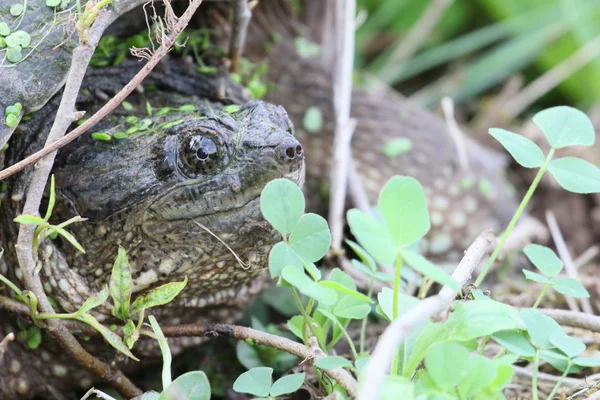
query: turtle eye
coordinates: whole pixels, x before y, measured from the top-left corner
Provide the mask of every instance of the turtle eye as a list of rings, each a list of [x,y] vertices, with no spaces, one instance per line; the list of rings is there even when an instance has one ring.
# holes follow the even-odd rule
[[[188,139],[184,145],[183,153],[186,164],[195,171],[205,173],[211,172],[220,165],[221,153],[218,143],[209,135],[195,135]]]

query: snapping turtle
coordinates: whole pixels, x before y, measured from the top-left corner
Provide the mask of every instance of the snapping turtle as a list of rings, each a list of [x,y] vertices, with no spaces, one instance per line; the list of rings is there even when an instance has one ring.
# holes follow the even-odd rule
[[[266,283],[260,276],[270,247],[278,237],[263,221],[258,210],[257,196],[269,180],[283,176],[301,185],[306,150],[307,194],[315,202],[321,181],[326,180],[332,142],[332,114],[330,72],[319,61],[299,55],[292,39],[298,22],[290,16],[291,36],[281,17],[291,12],[280,2],[263,1],[259,4],[249,30],[248,57],[269,62],[268,78],[278,86],[265,97],[271,104],[284,104],[297,128],[293,136],[293,125],[282,107],[249,100],[244,91],[225,77],[199,74],[180,63],[168,62],[145,81],[143,90],[129,97],[127,109],[119,108],[89,134],[59,151],[54,170],[58,195],[54,218],[59,222],[78,214],[89,220],[70,227],[87,252],[81,255],[70,244],[60,239],[44,242],[40,252],[42,278],[47,291],[65,311],[72,311],[107,282],[119,244],[128,251],[137,292],[188,276],[188,286],[165,313],[165,323],[212,321],[231,321]],[[353,115],[358,121],[352,152],[371,201],[387,178],[398,172],[414,176],[424,184],[430,201],[433,228],[424,249],[427,254],[446,260],[457,260],[461,251],[482,229],[504,225],[516,205],[512,196],[497,188],[505,187],[497,154],[469,143],[470,169],[460,168],[456,149],[442,120],[432,114],[415,108],[395,93],[357,90],[353,94]],[[0,398],[23,398],[38,393],[50,397],[70,386],[91,387],[90,377],[70,365],[65,357],[41,348],[32,352],[14,342],[8,346],[2,362],[10,371],[0,376]],[[127,82],[140,65],[128,61],[118,66],[88,71],[77,108],[92,113],[100,101]],[[50,126],[56,103],[55,99],[20,126],[6,153],[8,165],[39,148]],[[8,254],[3,272],[18,280],[13,248],[17,228],[12,221],[22,206],[26,184],[13,179],[4,195],[0,218],[0,241]],[[321,131],[309,133],[301,123],[309,106],[317,108],[325,118]],[[397,138],[408,140],[410,149],[402,154],[384,154],[386,144]],[[0,335],[15,329],[12,316],[0,313]],[[268,53],[263,42],[273,37],[271,29],[278,30],[283,39],[272,43]],[[99,318],[109,323],[110,309],[98,308]],[[233,102],[240,107],[222,107]]]

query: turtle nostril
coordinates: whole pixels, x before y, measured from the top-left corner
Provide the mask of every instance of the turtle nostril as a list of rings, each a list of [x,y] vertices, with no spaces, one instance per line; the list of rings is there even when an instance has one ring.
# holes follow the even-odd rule
[[[299,144],[298,144],[295,149],[295,152],[298,157],[302,156],[303,152],[302,146]]]
[[[290,159],[294,159],[296,155],[295,149],[292,147],[288,147],[285,152],[286,156]]]

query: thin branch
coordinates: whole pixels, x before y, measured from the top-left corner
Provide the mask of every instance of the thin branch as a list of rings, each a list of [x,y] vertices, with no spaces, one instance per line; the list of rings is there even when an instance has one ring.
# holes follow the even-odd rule
[[[398,347],[419,323],[445,310],[453,303],[458,291],[445,286],[438,295],[424,299],[390,324],[385,330],[364,369],[364,382],[369,384],[361,385],[358,399],[365,400],[374,400],[378,398],[378,394],[384,379],[385,374],[389,367]],[[484,256],[490,249],[496,240],[491,230],[488,230],[479,235],[465,253],[463,258],[452,275],[462,287],[471,277],[472,272],[479,264]]]
[[[554,319],[558,323],[563,326],[567,326],[575,328],[586,329],[600,334],[600,316],[586,313],[559,309],[551,309],[537,308],[536,310]]]
[[[329,205],[329,223],[332,235],[332,248],[335,252],[340,250],[343,236],[344,220],[343,216],[345,207],[348,177],[348,167],[351,157],[350,142],[356,126],[356,121],[350,118],[352,90],[352,82],[354,47],[354,22],[356,5],[354,0],[337,0],[327,3],[333,7],[334,22],[333,31],[335,47],[335,54],[332,72],[333,84],[333,103],[335,123],[333,165],[330,177],[331,198]]]
[[[187,24],[203,0],[192,0],[188,8],[175,25],[173,30],[145,66],[121,91],[85,123],[63,138],[65,132],[74,119],[76,99],[86,70],[95,48],[105,29],[118,16],[111,12],[100,12],[88,34],[88,41],[82,41],[74,52],[63,95],[56,117],[43,150],[0,173],[0,180],[39,160],[32,177],[22,214],[37,215],[48,177],[54,162],[55,150],[72,141],[98,122],[124,100],[169,50],[177,37]],[[61,346],[65,352],[84,368],[104,380],[127,397],[134,397],[142,392],[119,370],[89,354],[61,322],[50,318],[46,323],[47,331]],[[38,298],[40,310],[45,313],[54,313],[52,306],[48,300],[39,276],[35,271],[37,254],[32,254],[35,225],[21,225],[16,246],[17,257],[23,276],[24,285]]]
[[[515,118],[537,100],[587,64],[595,60],[600,54],[600,36],[597,36],[576,52],[553,68],[542,75],[526,87],[516,96],[508,104],[505,109],[507,116],[511,118]]]
[[[467,153],[467,148],[464,134],[460,128],[454,116],[454,104],[453,99],[447,96],[441,99],[441,104],[444,114],[448,131],[453,141],[458,154],[459,166],[463,172],[467,172],[469,169],[469,159]]]
[[[229,57],[231,63],[230,72],[237,72],[239,63],[243,50],[245,42],[249,23],[252,16],[252,12],[248,4],[248,0],[235,0],[233,7],[233,15],[232,30],[230,42]]]
[[[551,210],[546,210],[546,219],[552,238],[555,243],[560,257],[564,264],[568,276],[579,281],[579,276],[574,262],[571,256],[555,216]],[[593,314],[593,310],[589,298],[581,298],[580,300],[583,311],[589,314]],[[568,304],[570,299],[576,304],[575,300],[568,296],[564,296]],[[572,310],[578,312],[578,308]]]
[[[300,358],[312,365],[318,359],[328,355],[320,349],[317,343],[316,338],[312,337],[309,340],[309,347],[283,337],[241,326],[231,325],[216,324],[207,326],[199,325],[178,325],[163,327],[161,329],[166,337],[217,337],[234,338],[240,340],[251,339],[258,344],[263,345],[287,352]],[[348,371],[341,368],[322,371],[336,381],[347,390],[350,397],[355,398],[357,393],[357,382]]]
[[[73,141],[91,128],[116,108],[142,81],[168,52],[176,40],[178,36],[188,23],[195,11],[202,2],[202,0],[192,0],[188,8],[185,12],[178,20],[173,29],[153,55],[139,72],[109,101],[99,110],[81,125],[63,137],[53,142],[49,143],[41,150],[21,161],[1,171],[0,172],[0,181],[4,180],[10,176],[33,164],[42,158]]]

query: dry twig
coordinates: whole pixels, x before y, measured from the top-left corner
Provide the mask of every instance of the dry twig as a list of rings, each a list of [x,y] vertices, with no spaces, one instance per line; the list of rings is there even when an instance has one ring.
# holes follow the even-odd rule
[[[329,223],[332,235],[332,247],[334,251],[340,251],[343,234],[344,221],[343,216],[344,211],[348,178],[348,168],[351,157],[350,143],[357,122],[350,117],[352,90],[352,79],[354,48],[354,21],[356,4],[354,0],[336,0],[328,3],[334,16],[333,31],[335,57],[332,70],[333,86],[333,103],[335,123],[333,165],[330,178],[331,197],[329,207]]]
[[[248,26],[252,16],[252,12],[248,4],[248,0],[235,0],[233,7],[233,22],[230,42],[229,57],[231,63],[230,72],[237,72],[239,61],[241,57],[246,39]]]
[[[217,337],[234,338],[240,340],[251,339],[258,344],[268,346],[294,355],[302,359],[312,365],[317,359],[328,356],[319,347],[315,337],[309,339],[309,346],[275,335],[245,327],[233,325],[214,324],[205,326],[201,325],[178,325],[163,327],[161,328],[165,337]],[[352,398],[356,397],[357,391],[357,382],[348,371],[341,368],[326,370],[322,371],[343,386]]]

